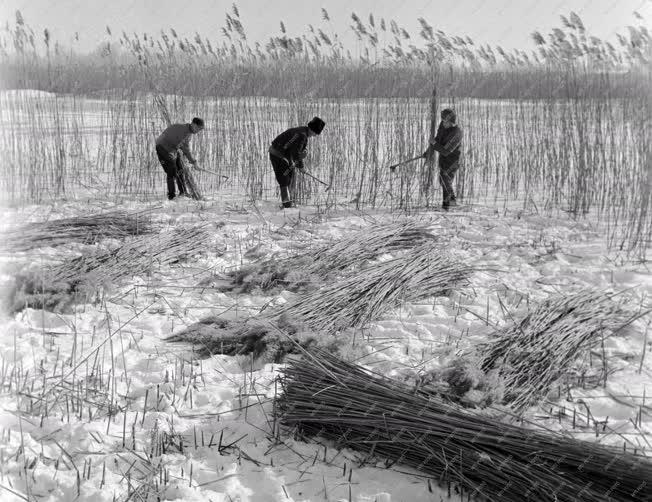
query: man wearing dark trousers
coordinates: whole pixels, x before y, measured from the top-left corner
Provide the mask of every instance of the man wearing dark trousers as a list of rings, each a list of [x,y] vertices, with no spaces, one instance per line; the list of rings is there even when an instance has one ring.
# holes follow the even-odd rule
[[[290,193],[294,174],[294,168],[304,169],[303,160],[306,155],[306,149],[309,137],[319,135],[325,126],[325,122],[318,117],[314,117],[307,125],[288,129],[276,137],[273,141],[269,149],[270,160],[274,170],[276,179],[279,185],[283,207],[288,208],[293,207],[294,203],[294,194]]]
[[[439,178],[443,193],[443,199],[442,208],[447,210],[452,206],[457,206],[453,185],[453,181],[455,174],[459,168],[459,163],[461,154],[462,130],[456,124],[456,113],[451,109],[444,109],[441,113],[441,119],[435,138],[431,142],[427,150],[423,153],[423,157],[430,160],[435,151],[438,153]]]
[[[178,150],[180,149],[192,165],[196,165],[196,161],[189,149],[189,143],[191,135],[201,132],[204,128],[204,121],[200,118],[195,117],[190,124],[173,124],[166,128],[156,140],[156,152],[159,160],[167,176],[167,195],[169,200],[174,199],[176,195],[175,190],[175,181],[178,188],[179,194],[181,196],[186,194],[186,189],[183,177],[183,169],[180,154]]]

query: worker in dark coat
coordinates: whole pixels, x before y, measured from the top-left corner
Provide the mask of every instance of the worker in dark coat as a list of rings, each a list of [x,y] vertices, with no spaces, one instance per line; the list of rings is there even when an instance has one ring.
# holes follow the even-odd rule
[[[186,189],[183,177],[183,167],[179,150],[181,150],[191,164],[196,165],[197,161],[190,152],[189,145],[190,137],[194,134],[201,132],[204,128],[204,121],[200,118],[194,117],[190,123],[180,124],[173,124],[166,128],[156,140],[156,152],[159,160],[167,176],[167,195],[169,200],[174,199],[176,195],[175,190],[175,181],[180,195],[186,195]]]
[[[448,210],[450,206],[457,206],[456,198],[453,186],[453,181],[455,174],[459,168],[461,155],[462,131],[460,127],[456,125],[457,118],[455,112],[451,109],[444,109],[441,113],[441,121],[434,139],[431,142],[427,149],[422,156],[430,161],[435,151],[438,153],[439,178],[443,193],[443,201],[442,205],[443,209]]]
[[[307,125],[288,129],[279,135],[273,140],[269,150],[270,160],[273,167],[276,179],[279,185],[283,207],[288,208],[293,207],[294,200],[294,194],[290,192],[293,180],[294,172],[294,168],[300,169],[304,169],[303,160],[306,155],[306,149],[309,137],[319,135],[325,126],[325,122],[320,117],[314,117]]]

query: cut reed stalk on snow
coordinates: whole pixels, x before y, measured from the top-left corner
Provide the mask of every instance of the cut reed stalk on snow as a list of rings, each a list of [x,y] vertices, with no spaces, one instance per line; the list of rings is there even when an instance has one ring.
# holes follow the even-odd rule
[[[151,220],[145,213],[130,213],[122,211],[113,211],[104,213],[86,216],[82,215],[49,221],[30,223],[13,230],[4,233],[2,247],[8,251],[26,251],[45,246],[54,247],[72,243],[92,244],[108,238],[121,239],[131,236],[147,234],[153,231]]]
[[[613,501],[652,501],[652,464],[648,458],[627,454],[599,444],[584,442],[555,433],[526,429],[443,402],[423,392],[363,369],[322,351],[311,351],[304,358],[290,362],[282,371],[282,393],[276,407],[280,423],[301,435],[334,441],[339,448],[349,448],[364,453],[363,463],[385,459],[385,466],[397,464],[407,465],[443,484],[454,485],[469,498],[499,502],[548,501],[579,502]]]
[[[485,372],[497,368],[505,386],[505,400],[520,408],[533,404],[551,390],[554,384],[576,365],[578,358],[601,344],[605,338],[617,332],[632,321],[633,313],[624,307],[625,298],[597,291],[585,291],[574,295],[553,298],[544,302],[522,320],[514,322],[497,333],[497,338],[479,347],[476,351],[481,355],[480,366]]]
[[[45,269],[35,270],[29,269],[16,275],[16,283],[9,295],[10,309],[17,312],[28,306],[50,310],[59,310],[67,308],[79,301],[83,301],[106,286],[111,287],[119,284],[127,277],[151,274],[156,268],[172,265],[204,252],[209,239],[209,232],[203,226],[176,229],[127,241],[114,249],[88,252]]]
[[[375,264],[349,273],[346,278],[331,282],[322,288],[302,296],[267,314],[272,317],[285,314],[317,331],[332,333],[339,330],[351,327],[361,327],[367,323],[378,319],[387,311],[404,303],[428,297],[446,294],[468,278],[473,268],[454,259],[440,246],[433,243],[426,243],[407,251],[399,257]]]

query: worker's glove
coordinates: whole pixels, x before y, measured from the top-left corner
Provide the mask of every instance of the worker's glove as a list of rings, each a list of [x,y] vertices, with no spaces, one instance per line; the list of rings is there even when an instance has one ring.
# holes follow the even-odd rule
[[[422,157],[428,161],[432,159],[434,152],[434,147],[431,143],[428,148],[423,152]]]

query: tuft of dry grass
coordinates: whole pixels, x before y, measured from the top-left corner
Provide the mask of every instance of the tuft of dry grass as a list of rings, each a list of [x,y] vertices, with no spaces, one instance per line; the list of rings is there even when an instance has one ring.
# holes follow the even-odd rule
[[[442,368],[430,371],[417,377],[416,382],[419,387],[438,395],[445,399],[459,404],[465,407],[480,408],[502,403],[504,398],[504,385],[498,370],[491,370],[486,373],[479,367],[479,358],[458,357]]]
[[[255,319],[243,320],[228,320],[218,317],[207,317],[168,337],[165,341],[188,343],[195,345],[195,353],[201,357],[209,357],[216,354],[233,356],[248,355],[268,362],[281,363],[288,354],[298,354],[305,350],[315,347],[321,347],[333,353],[339,352],[339,342],[333,337],[319,336],[302,328],[290,320],[288,316],[284,315],[275,320],[272,324]]]

